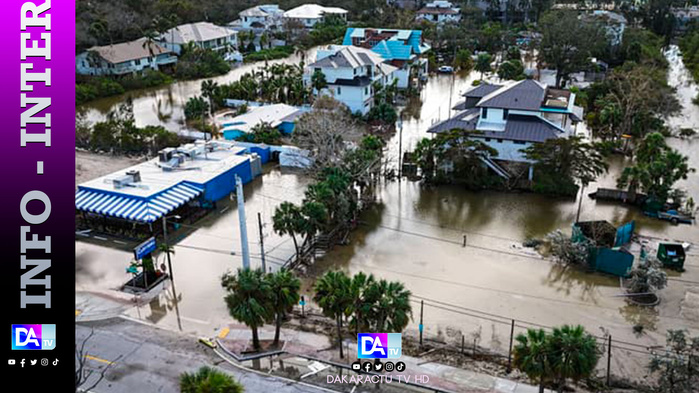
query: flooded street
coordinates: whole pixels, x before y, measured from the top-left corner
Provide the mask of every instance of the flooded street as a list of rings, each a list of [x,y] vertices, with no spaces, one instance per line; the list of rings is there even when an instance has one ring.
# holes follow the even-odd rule
[[[310,269],[304,288],[306,296],[314,278],[329,269],[342,269],[352,273],[362,271],[391,280],[400,280],[416,296],[408,332],[417,332],[419,320],[419,300],[432,303],[424,311],[426,336],[441,337],[450,342],[460,342],[462,333],[482,346],[498,350],[508,349],[510,318],[545,325],[582,324],[593,334],[611,333],[614,339],[642,346],[663,344],[665,331],[670,328],[699,329],[699,321],[684,317],[686,289],[699,284],[699,250],[691,249],[684,274],[670,273],[669,287],[661,292],[662,304],[654,310],[637,309],[620,297],[618,278],[565,268],[541,259],[534,251],[520,247],[523,239],[538,237],[558,228],[570,233],[578,202],[524,193],[474,192],[449,186],[428,189],[415,182],[385,182],[378,195],[379,204],[364,214],[360,228],[351,234],[351,243],[334,249]],[[241,257],[229,253],[240,249],[236,206],[224,200],[213,214],[194,224],[199,228],[181,229],[173,260],[175,286],[180,299],[177,303],[165,293],[151,304],[130,310],[129,315],[173,327],[181,325],[185,331],[207,332],[229,320],[219,282],[220,275],[241,266]],[[265,250],[269,253],[268,266],[276,267],[294,251],[290,238],[273,235],[271,217],[275,207],[282,201],[300,202],[308,180],[303,175],[267,166],[265,175],[245,187],[247,220],[253,267],[260,265],[256,213],[260,211],[266,224]],[[640,210],[590,199],[586,195],[600,186],[613,188],[625,161],[617,156],[610,161],[610,171],[584,191],[581,220],[607,220],[617,225],[636,219],[638,233],[648,236],[681,240],[699,244],[699,231],[695,225],[674,225],[645,217]],[[475,72],[468,75],[438,75],[431,77],[420,95],[421,104],[412,103],[407,110],[413,115],[403,121],[402,151],[411,151],[430,125],[448,116],[451,96],[451,106],[479,75]],[[128,277],[124,271],[131,259],[129,245],[119,245],[94,240],[77,242],[77,290],[117,289]],[[179,129],[184,101],[200,89],[198,80],[144,93],[133,101],[137,124],[163,124],[172,129]],[[679,60],[671,60],[670,83],[677,87],[684,111],[670,121],[671,126],[699,128],[699,110],[690,102],[698,90]],[[637,374],[646,364],[649,357],[633,351],[639,347],[629,346],[629,350],[613,350],[613,372],[617,375]],[[691,166],[699,169],[699,140],[668,139],[671,145],[690,157]],[[90,105],[89,117],[98,118],[119,98],[102,100]],[[397,166],[399,139],[399,132],[389,141],[387,159]],[[696,172],[682,184],[695,198],[699,197],[699,183]],[[220,84],[250,70],[248,64],[217,80]],[[157,102],[165,102],[169,118],[157,116]],[[637,337],[631,328],[638,323],[645,325],[645,333]],[[492,313],[490,321],[479,312]]]

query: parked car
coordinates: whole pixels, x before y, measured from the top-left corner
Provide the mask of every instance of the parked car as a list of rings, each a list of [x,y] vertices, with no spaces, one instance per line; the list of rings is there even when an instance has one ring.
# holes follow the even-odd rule
[[[448,66],[444,65],[446,66],[440,66],[438,69],[439,72],[442,73],[451,73],[454,71],[452,66]]]

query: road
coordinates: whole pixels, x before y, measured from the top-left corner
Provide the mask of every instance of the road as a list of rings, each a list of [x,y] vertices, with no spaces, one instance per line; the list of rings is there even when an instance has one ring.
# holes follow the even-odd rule
[[[295,383],[285,380],[239,369],[230,365],[217,356],[213,351],[197,343],[195,338],[120,318],[93,323],[76,325],[76,341],[79,345],[93,332],[92,336],[85,345],[86,369],[94,371],[83,387],[90,386],[100,373],[110,362],[114,362],[105,373],[105,378],[91,391],[95,393],[122,393],[179,392],[179,375],[184,372],[192,372],[205,365],[216,366],[234,376],[236,380],[243,384],[246,392],[305,393],[328,392],[328,390]]]

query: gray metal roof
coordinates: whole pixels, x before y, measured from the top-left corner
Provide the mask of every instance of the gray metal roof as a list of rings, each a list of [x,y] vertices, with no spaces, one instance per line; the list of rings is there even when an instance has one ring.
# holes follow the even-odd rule
[[[430,133],[440,133],[449,131],[453,129],[472,131],[476,129],[476,125],[479,117],[479,108],[471,108],[459,113],[448,119],[435,124],[426,131]]]
[[[526,79],[519,82],[500,88],[485,96],[478,102],[477,106],[482,107],[489,107],[522,110],[539,111],[545,95],[545,87],[535,80]]]
[[[478,86],[474,87],[474,88],[467,91],[462,95],[465,97],[470,97],[481,98],[503,87],[502,85],[492,84],[487,83],[483,83]]]
[[[536,116],[516,115],[510,115],[509,114],[504,131],[481,131],[471,136],[476,137],[529,142],[544,142],[549,139],[556,138],[563,136],[563,132],[555,126]],[[438,133],[447,132],[455,128],[467,131],[476,131],[476,127],[479,119],[479,113],[477,108],[473,108],[457,114],[451,118],[436,124],[428,129],[427,132],[434,133]]]

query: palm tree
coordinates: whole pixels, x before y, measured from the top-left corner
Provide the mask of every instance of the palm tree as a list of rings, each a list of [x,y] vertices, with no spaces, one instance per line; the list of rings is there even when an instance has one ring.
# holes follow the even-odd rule
[[[275,208],[275,212],[273,216],[273,228],[274,232],[280,235],[285,235],[287,234],[291,236],[294,244],[297,256],[299,253],[299,248],[296,236],[298,234],[302,231],[301,227],[303,218],[299,207],[290,202],[284,202]]]
[[[226,373],[207,366],[203,366],[195,373],[182,373],[180,376],[180,392],[185,393],[243,393],[244,389],[242,385],[235,381],[233,377]]]
[[[275,321],[276,327],[273,345],[276,347],[279,343],[280,331],[283,319],[287,313],[291,311],[293,307],[299,300],[300,280],[285,268],[274,273],[266,275],[266,279],[270,288],[271,304],[272,309],[275,315]]]
[[[491,72],[491,65],[492,59],[490,54],[486,53],[482,53],[478,55],[476,60],[475,69],[476,71],[480,72],[480,80],[483,80],[484,73]]]
[[[368,319],[367,317],[371,311],[373,305],[367,295],[367,292],[370,287],[376,283],[373,275],[367,276],[364,272],[359,272],[353,276],[350,285],[350,292],[352,300],[350,307],[350,311],[352,315],[349,326],[354,327],[355,334],[357,334],[364,329],[368,329]]]
[[[252,331],[253,346],[255,350],[260,350],[260,344],[258,334],[258,328],[264,325],[264,323],[273,320],[273,314],[270,306],[271,300],[271,292],[269,284],[265,278],[264,272],[260,269],[253,270],[247,269],[238,269],[237,275],[226,274],[221,278],[221,283],[228,293],[224,298],[230,314],[232,317],[250,327]]]
[[[519,334],[516,338],[517,343],[514,348],[514,356],[513,363],[515,367],[526,374],[531,380],[538,380],[539,384],[539,392],[544,393],[544,384],[550,379],[551,373],[550,365],[548,363],[548,337],[543,329],[528,329],[526,334]]]
[[[301,223],[301,228],[304,235],[304,245],[308,244],[317,233],[322,231],[326,225],[328,217],[328,213],[324,204],[316,201],[305,201],[301,207],[301,212],[303,219]]]
[[[567,379],[571,379],[576,382],[583,378],[591,376],[595,369],[599,358],[599,353],[596,344],[596,339],[585,331],[581,325],[574,326],[565,325],[559,328],[554,328],[549,340],[550,353],[549,358],[551,367],[557,381],[559,393],[563,391]]]
[[[367,299],[373,304],[368,317],[373,325],[373,331],[380,332],[401,332],[407,325],[412,315],[412,309],[409,301],[411,292],[405,289],[404,285],[399,282],[389,282],[385,280],[381,280],[369,286],[366,292]]]
[[[350,289],[350,280],[344,272],[338,271],[328,271],[316,281],[314,288],[315,292],[314,300],[321,308],[325,316],[334,318],[336,322],[338,343],[340,350],[340,358],[343,358],[342,339],[342,320],[351,306],[352,300]]]

